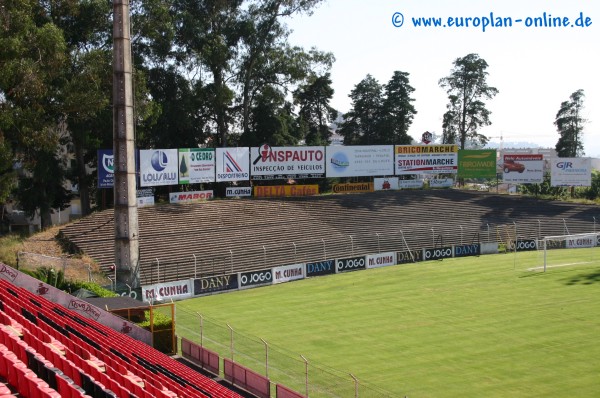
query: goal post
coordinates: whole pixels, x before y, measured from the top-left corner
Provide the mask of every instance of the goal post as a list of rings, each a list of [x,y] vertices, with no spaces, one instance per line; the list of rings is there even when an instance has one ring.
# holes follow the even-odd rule
[[[564,235],[552,236],[546,236],[538,241],[538,253],[543,254],[543,271],[545,272],[548,268],[600,263],[600,233],[593,232],[591,233],[585,233]]]

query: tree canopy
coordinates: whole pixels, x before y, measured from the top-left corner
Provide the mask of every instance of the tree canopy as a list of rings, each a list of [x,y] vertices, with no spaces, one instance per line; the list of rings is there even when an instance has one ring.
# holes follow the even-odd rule
[[[570,95],[569,100],[562,102],[559,111],[557,112],[554,124],[556,125],[560,137],[559,138],[555,148],[559,157],[578,157],[584,155],[584,150],[582,141],[583,129],[586,121],[582,116],[582,111],[584,107],[584,90],[580,89]]]

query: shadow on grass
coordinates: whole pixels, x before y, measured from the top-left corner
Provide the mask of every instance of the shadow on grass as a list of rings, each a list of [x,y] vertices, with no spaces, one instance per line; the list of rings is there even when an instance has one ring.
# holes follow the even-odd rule
[[[600,270],[595,270],[590,272],[577,275],[570,278],[566,279],[565,284],[568,285],[589,285],[600,282]]]

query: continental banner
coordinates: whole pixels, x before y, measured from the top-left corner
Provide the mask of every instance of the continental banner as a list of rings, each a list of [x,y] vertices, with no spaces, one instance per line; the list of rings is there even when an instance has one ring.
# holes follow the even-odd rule
[[[395,147],[396,175],[424,174],[457,173],[458,165],[457,159],[458,145],[398,145]]]
[[[496,150],[484,149],[486,150],[458,150],[458,176],[461,178],[492,178],[496,177]]]
[[[374,191],[374,184],[371,182],[365,182],[363,183],[345,183],[333,184],[332,189],[332,193],[365,193]]]
[[[320,146],[278,147],[271,147],[265,144],[260,147],[253,147],[250,149],[251,165],[251,175],[253,180],[300,178],[323,178],[325,175],[325,166],[324,162],[325,154],[325,147]]]
[[[306,263],[306,276],[309,277],[326,275],[335,273],[335,260],[323,260],[325,261],[318,262]]]
[[[224,275],[208,277],[198,279],[194,279],[193,283],[194,287],[194,296],[197,296],[217,292],[237,289],[239,287],[238,280],[238,274],[231,274],[227,275]]]
[[[319,186],[315,184],[313,185],[288,185],[266,186],[254,186],[254,197],[283,197],[306,196],[319,195]]]

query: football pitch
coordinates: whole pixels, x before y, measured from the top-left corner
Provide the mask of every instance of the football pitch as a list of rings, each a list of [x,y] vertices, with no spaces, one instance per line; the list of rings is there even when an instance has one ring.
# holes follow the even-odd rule
[[[241,336],[257,336],[272,346],[334,369],[381,388],[398,397],[600,397],[600,263],[550,268],[545,272],[527,271],[540,262],[536,251],[424,262],[320,277],[283,284],[197,298],[177,303],[177,335],[200,342],[199,312],[209,324],[223,324],[225,344],[211,344],[212,337],[204,335],[205,346],[217,350],[222,357],[228,357],[231,351],[227,331],[235,330],[234,344],[243,344]],[[570,249],[560,252],[568,263]],[[294,385],[287,386],[303,392],[302,383]],[[253,366],[255,370],[264,374],[264,365]],[[350,392],[342,392],[339,397],[353,397]],[[242,356],[236,353],[238,361],[243,362]]]

